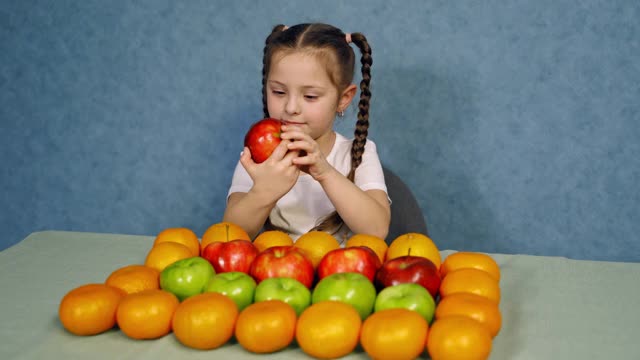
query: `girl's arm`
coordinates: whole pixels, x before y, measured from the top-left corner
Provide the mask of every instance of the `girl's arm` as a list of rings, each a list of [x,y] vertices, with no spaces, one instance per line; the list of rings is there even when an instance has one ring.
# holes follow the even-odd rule
[[[319,144],[307,134],[297,128],[283,125],[281,136],[282,140],[289,140],[288,148],[300,152],[304,151],[304,156],[293,158],[293,162],[318,181],[343,220],[353,233],[363,233],[377,236],[383,239],[387,236],[390,223],[390,207],[386,193],[381,190],[372,190],[364,191],[342,174],[329,163],[320,148]]]
[[[229,196],[227,206],[224,213],[223,221],[234,223],[242,228],[247,232],[251,239],[254,239],[263,226],[271,210],[275,204],[272,200],[258,193],[252,192],[253,189],[246,193],[233,193]]]
[[[335,169],[331,168],[324,176],[318,180],[344,222],[350,228],[353,233],[362,233],[376,236],[385,239],[388,233],[390,222],[390,207],[387,195],[383,190],[370,190],[364,191]]]
[[[278,200],[288,192],[295,184],[299,175],[299,170],[293,163],[293,158],[299,155],[297,151],[288,151],[287,146],[288,141],[282,141],[267,160],[259,164],[253,162],[249,149],[245,148],[239,161],[254,182],[249,192],[234,192],[229,196],[224,214],[223,221],[231,222],[243,228],[253,240],[263,226],[270,212]]]

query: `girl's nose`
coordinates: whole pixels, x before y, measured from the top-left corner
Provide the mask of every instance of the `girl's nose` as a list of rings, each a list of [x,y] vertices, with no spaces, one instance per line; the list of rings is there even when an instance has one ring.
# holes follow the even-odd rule
[[[298,103],[298,102],[295,97],[291,96],[289,96],[287,101],[285,105],[285,112],[289,115],[295,115],[300,113],[300,109]]]

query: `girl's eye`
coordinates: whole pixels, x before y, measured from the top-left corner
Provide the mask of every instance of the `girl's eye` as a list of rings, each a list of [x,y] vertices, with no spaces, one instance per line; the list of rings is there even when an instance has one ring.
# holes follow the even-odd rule
[[[285,92],[280,90],[272,90],[272,94],[280,96],[285,94]]]
[[[319,97],[315,95],[305,95],[305,98],[309,100],[315,100]]]

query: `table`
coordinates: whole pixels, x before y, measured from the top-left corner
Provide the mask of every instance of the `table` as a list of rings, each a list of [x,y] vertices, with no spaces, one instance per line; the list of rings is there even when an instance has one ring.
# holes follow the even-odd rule
[[[295,345],[272,355],[258,355],[247,352],[233,340],[219,349],[207,351],[194,350],[181,345],[172,334],[156,340],[138,341],[129,339],[117,329],[95,336],[85,337],[74,336],[64,330],[57,317],[58,302],[70,289],[86,283],[103,282],[112,271],[122,266],[143,262],[155,238],[147,236],[50,231],[32,233],[21,242],[0,252],[0,320],[0,359],[40,359],[45,358],[90,359],[166,359],[176,357],[194,359],[290,359],[309,358]],[[501,287],[502,297],[500,308],[503,316],[502,330],[494,340],[491,359],[640,359],[640,313],[638,306],[640,295],[640,263],[625,263],[571,260],[566,258],[522,255],[490,254],[500,265],[502,273]],[[366,354],[359,348],[342,359],[367,359]],[[445,249],[442,253],[443,258],[454,251]]]

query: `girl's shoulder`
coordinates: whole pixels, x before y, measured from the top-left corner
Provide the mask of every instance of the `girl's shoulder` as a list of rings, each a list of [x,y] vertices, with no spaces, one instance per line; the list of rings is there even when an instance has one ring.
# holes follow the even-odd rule
[[[336,132],[336,138],[333,149],[327,158],[330,164],[331,164],[344,174],[348,172],[351,166],[351,150],[353,138],[350,139]],[[371,140],[367,139],[363,156],[363,161],[366,162],[370,161],[379,162],[375,143]]]
[[[348,138],[341,134],[336,131],[336,138],[334,146],[334,149],[340,152],[344,152],[346,151],[350,153],[353,140],[353,138]],[[374,141],[369,138],[368,137],[365,146],[365,151],[370,150],[376,151],[376,145]]]

